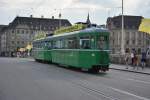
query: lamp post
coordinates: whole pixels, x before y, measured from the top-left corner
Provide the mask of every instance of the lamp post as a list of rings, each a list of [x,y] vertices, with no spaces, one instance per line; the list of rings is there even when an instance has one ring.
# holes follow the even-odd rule
[[[61,28],[61,11],[59,14],[59,28]]]
[[[121,54],[124,55],[125,54],[124,45],[124,15],[123,17],[124,11],[123,13],[124,9],[123,4],[123,0],[122,1],[122,30],[121,34],[122,32],[121,39]]]
[[[62,16],[61,11],[64,9],[54,9],[55,11],[59,11],[59,16],[58,14],[59,20],[58,25],[60,29],[61,26],[61,18]]]

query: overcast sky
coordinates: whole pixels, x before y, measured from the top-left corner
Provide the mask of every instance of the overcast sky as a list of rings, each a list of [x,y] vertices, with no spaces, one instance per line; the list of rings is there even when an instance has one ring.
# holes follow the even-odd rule
[[[105,24],[108,16],[115,16],[121,14],[121,1],[123,0],[0,0],[0,24],[6,24],[6,25],[13,21],[13,20],[17,15],[20,16],[24,16],[29,17],[32,13],[33,17],[41,17],[42,15],[46,18],[50,18],[53,16],[55,16],[55,18],[58,18],[59,11],[60,12],[62,13],[62,18],[64,19],[68,19],[72,24],[76,22],[82,21],[86,21],[87,15],[89,11],[90,17],[90,19],[92,23],[103,24]],[[124,0],[124,13],[129,15],[133,15],[142,16],[148,18],[150,18],[150,0]]]

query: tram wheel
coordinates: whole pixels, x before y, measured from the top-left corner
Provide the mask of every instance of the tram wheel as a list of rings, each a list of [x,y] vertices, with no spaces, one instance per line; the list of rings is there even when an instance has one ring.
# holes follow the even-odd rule
[[[92,69],[87,70],[91,73],[99,73],[99,69],[92,68]]]

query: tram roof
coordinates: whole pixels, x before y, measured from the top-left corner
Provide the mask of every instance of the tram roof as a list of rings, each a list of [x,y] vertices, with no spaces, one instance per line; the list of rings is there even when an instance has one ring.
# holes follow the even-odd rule
[[[66,33],[56,35],[47,37],[47,39],[55,38],[60,37],[70,36],[75,35],[82,34],[86,34],[99,33],[106,33],[110,32],[106,29],[99,28],[93,27],[91,28],[85,28],[87,29],[77,31]]]
[[[81,30],[79,31],[85,33],[86,31],[86,33],[99,32],[108,32],[108,30],[103,28],[91,27],[92,28],[87,28],[83,30]]]
[[[67,33],[60,34],[51,36],[49,36],[44,39],[37,40],[38,41],[42,41],[45,40],[44,41],[55,38],[61,38],[67,36],[67,37],[71,36],[69,37],[81,34],[87,34],[100,33],[105,33],[105,34],[110,32],[106,29],[102,28],[90,27],[92,28],[87,28],[83,30],[76,31]],[[36,41],[36,40],[35,40],[35,41]]]

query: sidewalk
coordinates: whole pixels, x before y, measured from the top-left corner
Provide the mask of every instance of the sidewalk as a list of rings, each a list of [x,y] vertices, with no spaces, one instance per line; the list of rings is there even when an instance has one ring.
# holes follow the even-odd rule
[[[138,67],[138,71],[137,68],[133,69],[133,68],[130,64],[127,70],[126,67],[126,65],[112,64],[110,66],[110,69],[118,70],[131,72],[145,74],[150,75],[150,68],[147,68],[147,67],[142,70],[141,66]]]

